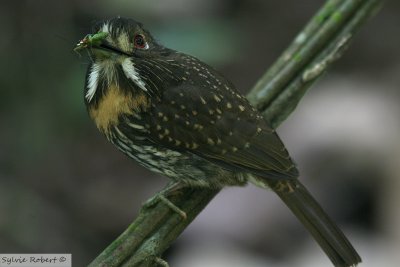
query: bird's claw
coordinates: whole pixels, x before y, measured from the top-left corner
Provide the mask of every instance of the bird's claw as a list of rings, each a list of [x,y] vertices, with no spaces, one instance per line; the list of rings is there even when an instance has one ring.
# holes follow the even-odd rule
[[[178,207],[167,198],[164,196],[163,192],[161,192],[152,197],[143,204],[142,208],[147,209],[151,208],[152,207],[158,203],[161,202],[168,206],[171,210],[175,212],[182,217],[183,221],[187,219],[187,214],[183,210]]]
[[[169,267],[169,266],[168,262],[167,262],[161,258],[159,257],[155,257],[154,260],[155,263],[162,267]]]

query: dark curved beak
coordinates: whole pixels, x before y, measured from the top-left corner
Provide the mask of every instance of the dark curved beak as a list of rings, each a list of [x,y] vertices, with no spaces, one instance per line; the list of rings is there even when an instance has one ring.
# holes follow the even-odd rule
[[[123,51],[109,44],[107,43],[109,42],[104,41],[98,46],[93,48],[104,50],[102,51],[107,51],[109,52],[127,56],[132,57],[133,55]]]
[[[83,39],[78,42],[74,49],[75,52],[79,52],[79,51],[84,49],[88,49],[92,52],[103,56],[110,56],[111,54],[115,54],[124,55],[132,57],[133,55],[121,50],[118,48],[110,44],[106,39],[108,35],[108,33],[102,32],[98,32],[100,33],[86,35]]]

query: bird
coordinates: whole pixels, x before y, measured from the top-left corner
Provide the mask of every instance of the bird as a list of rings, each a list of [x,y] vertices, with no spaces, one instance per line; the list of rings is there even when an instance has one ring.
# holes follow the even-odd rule
[[[116,17],[99,21],[94,24],[91,33],[82,38],[75,47],[76,52],[86,51],[90,59],[84,89],[84,101],[89,115],[101,133],[122,152],[146,168],[171,179],[172,184],[167,191],[172,191],[184,187],[211,189],[219,189],[226,186],[239,186],[251,183],[263,188],[269,188],[277,194],[311,234],[335,266],[355,266],[362,260],[344,234],[329,217],[305,187],[299,180],[299,171],[275,130],[270,127],[262,115],[235,87],[227,78],[210,66],[193,56],[170,49],[160,44],[140,22],[130,18]]]

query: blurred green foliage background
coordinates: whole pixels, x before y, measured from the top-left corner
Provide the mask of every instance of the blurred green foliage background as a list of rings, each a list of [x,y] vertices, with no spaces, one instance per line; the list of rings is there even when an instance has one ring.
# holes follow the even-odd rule
[[[133,220],[143,202],[166,183],[166,179],[151,173],[125,157],[105,141],[88,118],[83,101],[83,86],[88,59],[75,54],[71,49],[89,30],[95,20],[119,15],[131,17],[143,23],[165,45],[194,55],[218,69],[233,81],[242,92],[246,93],[324,1],[198,0],[111,1],[45,0],[2,0],[0,4],[0,126],[0,253],[72,253],[74,266],[86,265]],[[350,49],[324,80],[308,93],[298,110],[281,128],[282,135],[312,190],[355,241],[368,267],[381,256],[387,262],[378,266],[394,266],[396,255],[391,249],[400,249],[400,232],[395,225],[400,222],[396,193],[400,188],[398,165],[400,156],[399,135],[399,72],[400,68],[399,37],[399,2],[387,1],[386,8],[357,35]],[[167,254],[174,266],[234,266],[228,260],[220,262],[199,245],[210,242],[230,244],[215,247],[214,254],[232,256],[234,251],[243,258],[258,258],[262,265],[289,266],[297,259],[297,266],[309,266],[316,256],[324,265],[329,265],[315,245],[310,250],[318,256],[300,251],[290,255],[292,250],[309,240],[308,236],[272,194],[248,188],[224,190]],[[196,265],[190,247],[200,259],[201,265]],[[367,244],[382,244],[382,251]],[[262,266],[250,261],[243,266]],[[188,265],[185,256],[191,255]]]

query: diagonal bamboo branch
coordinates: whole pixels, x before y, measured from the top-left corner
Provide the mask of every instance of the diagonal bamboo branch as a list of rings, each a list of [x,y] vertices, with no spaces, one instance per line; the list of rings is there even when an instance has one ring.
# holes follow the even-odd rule
[[[326,70],[332,63],[340,57],[355,33],[363,25],[365,21],[376,13],[381,5],[381,0],[329,0],[316,14],[274,64],[258,82],[248,95],[248,99],[262,112],[271,125],[275,128],[293,111],[306,91]],[[180,216],[161,202],[150,208],[141,210],[139,215],[133,223],[95,259],[89,265],[90,267],[105,266],[109,267],[124,266],[167,266],[167,262],[157,259],[205,207],[219,191],[183,188],[178,196],[173,196],[170,200],[188,214],[185,221]]]

